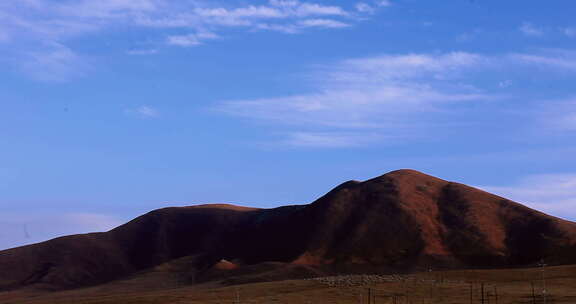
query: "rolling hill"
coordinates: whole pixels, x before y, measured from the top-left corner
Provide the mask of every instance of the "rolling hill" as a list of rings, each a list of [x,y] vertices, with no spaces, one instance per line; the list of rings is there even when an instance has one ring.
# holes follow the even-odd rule
[[[310,204],[261,209],[224,205],[204,205],[154,210],[108,232],[67,236],[36,244],[0,251],[0,290],[11,291],[22,289],[62,290],[123,280],[148,287],[167,282],[178,284],[198,284],[217,281],[229,284],[290,279],[341,273],[383,273],[420,271],[429,269],[505,268],[531,266],[543,259],[550,265],[576,264],[576,223],[550,216],[503,198],[469,186],[436,178],[413,170],[397,170],[363,182],[353,181],[345,182]]]

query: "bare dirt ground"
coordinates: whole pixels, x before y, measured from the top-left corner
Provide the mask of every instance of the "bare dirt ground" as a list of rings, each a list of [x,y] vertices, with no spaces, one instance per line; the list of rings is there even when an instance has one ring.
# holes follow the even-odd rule
[[[490,303],[494,304],[523,303],[576,303],[576,265],[540,268],[492,270],[434,271],[409,275],[355,275],[247,284],[232,286],[222,286],[211,284],[165,288],[155,277],[149,280],[158,282],[142,289],[142,280],[127,280],[95,287],[52,293],[46,293],[28,290],[0,293],[0,303],[43,304],[47,303],[62,304],[72,303],[79,304],[129,304],[200,303],[221,304],[244,303],[311,303],[344,304],[351,303],[372,304],[376,303],[409,304]]]

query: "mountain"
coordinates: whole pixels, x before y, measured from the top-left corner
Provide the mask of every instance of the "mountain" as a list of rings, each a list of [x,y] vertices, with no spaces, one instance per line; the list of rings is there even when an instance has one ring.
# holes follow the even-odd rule
[[[177,282],[186,284],[219,281],[230,284],[262,280],[273,280],[339,273],[384,272],[404,272],[436,268],[497,268],[531,266],[543,259],[549,264],[576,264],[576,223],[552,217],[501,197],[462,184],[446,181],[412,170],[398,170],[364,182],[350,181],[342,184],[311,204],[262,209],[225,205],[206,205],[161,209],[150,212],[108,232],[68,236],[36,244],[0,251],[0,290],[30,288],[54,290],[101,284],[115,280],[151,280],[152,284],[168,277],[153,277],[159,273],[177,273]]]

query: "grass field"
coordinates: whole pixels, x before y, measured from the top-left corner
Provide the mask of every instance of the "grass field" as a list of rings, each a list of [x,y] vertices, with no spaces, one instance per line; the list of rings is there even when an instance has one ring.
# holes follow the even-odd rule
[[[525,303],[576,303],[576,265],[552,267],[524,269],[490,270],[441,271],[405,275],[383,276],[344,276],[303,280],[296,280],[248,284],[233,286],[204,285],[186,286],[171,288],[162,287],[161,282],[143,289],[126,283],[114,283],[101,286],[55,293],[39,293],[31,291],[0,293],[0,303],[38,304],[42,303],[67,304],[121,304],[200,303],[221,304],[244,303],[309,303],[344,304],[351,303],[372,304],[377,303],[405,304],[493,303],[491,304]],[[543,296],[544,283],[546,287],[546,300]],[[482,288],[485,294],[482,298]]]

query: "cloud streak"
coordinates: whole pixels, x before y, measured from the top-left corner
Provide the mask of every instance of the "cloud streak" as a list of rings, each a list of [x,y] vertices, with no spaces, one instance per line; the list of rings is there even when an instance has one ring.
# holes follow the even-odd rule
[[[480,188],[526,205],[530,207],[558,217],[572,220],[576,220],[576,174],[543,174],[528,176],[522,179],[515,184],[507,186],[485,186]]]
[[[158,49],[159,45],[178,47],[193,47],[226,35],[229,29],[251,31],[272,31],[295,34],[308,29],[338,29],[352,26],[362,12],[337,6],[297,0],[274,0],[248,5],[237,2],[228,2],[224,5],[211,1],[125,0],[108,0],[94,1],[86,0],[64,1],[38,0],[24,0],[22,1],[3,1],[0,5],[0,44],[9,44],[13,53],[0,55],[11,58],[20,70],[39,80],[45,80],[44,74],[24,65],[32,60],[39,69],[51,70],[50,74],[60,81],[78,76],[63,68],[65,65],[58,63],[66,61],[78,63],[83,56],[68,46],[68,40],[90,34],[97,34],[121,28],[143,29],[149,31],[156,42],[152,49]],[[128,50],[127,54],[137,54]],[[69,64],[73,69],[75,65]]]
[[[156,118],[160,116],[160,114],[158,110],[150,106],[144,105],[128,112],[133,113],[134,113],[141,117],[142,118]]]
[[[539,52],[533,53],[516,53],[508,55],[508,60],[518,64],[547,68],[554,68],[569,71],[576,71],[576,51],[569,49],[544,49]]]
[[[519,27],[519,31],[526,36],[531,37],[540,37],[544,36],[544,29],[536,26],[531,23],[527,22],[525,22]]]
[[[571,38],[572,38],[576,37],[576,27],[566,27],[561,29],[561,31],[567,36]]]
[[[576,130],[576,97],[558,100],[547,101],[539,112],[540,120],[540,126],[546,129],[563,133],[571,134],[571,132]]]
[[[204,31],[200,31],[200,32],[183,35],[176,35],[167,37],[167,44],[172,45],[186,47],[191,47],[200,45],[204,43],[204,41],[217,39],[220,37],[212,32]]]
[[[362,134],[351,132],[294,132],[288,134],[282,144],[290,147],[301,148],[344,148],[361,146],[372,143],[392,140],[377,134]]]
[[[420,140],[423,134],[443,134],[457,126],[462,127],[477,120],[476,127],[489,121],[482,121],[482,117],[461,115],[474,105],[484,105],[508,98],[499,93],[509,87],[512,81],[508,79],[497,80],[508,71],[543,69],[549,72],[558,71],[576,72],[576,57],[571,50],[543,50],[535,53],[515,53],[490,56],[465,52],[453,52],[430,54],[392,54],[363,58],[355,58],[316,67],[307,76],[312,91],[302,94],[245,100],[230,100],[219,102],[218,110],[230,115],[258,121],[289,130],[287,138],[278,142],[291,146],[312,147],[316,138],[318,147],[328,148],[332,147],[357,146],[396,142],[387,139]],[[566,129],[573,126],[575,118],[568,110],[560,120]],[[478,85],[483,78],[494,80],[491,89]],[[379,140],[372,135],[376,134],[387,140]],[[495,107],[490,111],[499,111]]]
[[[488,63],[489,59],[472,53],[455,52],[437,55],[425,54],[388,55],[376,57],[345,60],[333,65],[321,67],[310,76],[318,90],[313,93],[281,97],[246,100],[223,101],[217,109],[228,114],[288,126],[292,128],[305,127],[315,129],[311,131],[293,131],[282,143],[292,146],[310,147],[315,146],[327,148],[333,147],[358,146],[381,142],[389,142],[390,138],[400,138],[414,136],[420,129],[429,127],[432,121],[430,113],[436,113],[440,115],[447,110],[447,106],[454,103],[464,103],[493,98],[475,89],[463,86],[447,84],[444,79],[457,79],[464,70],[477,69]]]
[[[187,29],[193,31],[204,30],[208,27],[215,29],[223,27],[248,27],[257,30],[259,22],[281,22],[285,24],[295,24],[299,22],[313,22],[308,20],[336,20],[326,18],[345,18],[354,15],[341,7],[294,0],[273,0],[261,5],[249,5],[245,6],[230,4],[226,7],[218,6],[207,1],[181,1],[177,2],[165,0],[137,0],[67,1],[55,2],[48,0],[28,0],[0,4],[0,16],[2,16],[2,36],[4,41],[17,36],[33,36],[34,38],[53,39],[57,40],[122,25],[135,27],[170,28]],[[327,27],[333,27],[331,23],[326,22]]]
[[[59,43],[47,43],[44,49],[23,53],[20,57],[22,61],[16,66],[19,70],[37,80],[47,82],[64,82],[74,78],[80,77],[90,70],[90,66],[85,59],[81,57],[69,48]]]

